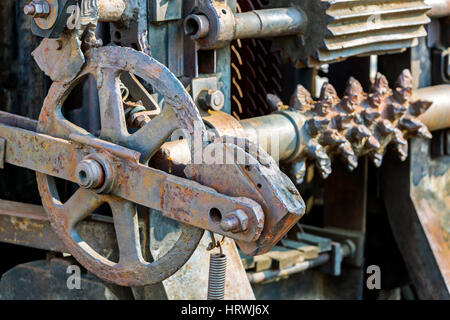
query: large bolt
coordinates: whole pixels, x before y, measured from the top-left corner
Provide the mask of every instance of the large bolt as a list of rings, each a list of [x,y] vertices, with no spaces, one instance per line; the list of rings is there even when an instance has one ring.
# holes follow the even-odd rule
[[[225,98],[223,93],[219,90],[204,89],[199,93],[197,101],[200,107],[207,111],[208,109],[212,109],[216,111],[218,111],[222,109],[224,105],[225,102]]]
[[[234,232],[232,233],[240,232],[244,231],[248,229],[248,217],[244,211],[240,209],[231,212],[225,215],[225,216],[221,221],[220,225],[221,229],[227,232]]]
[[[27,5],[25,5],[24,10],[25,15],[31,16],[34,18],[43,18],[47,17],[50,13],[50,7],[47,1],[43,0],[39,0],[41,1],[33,1],[31,2]]]
[[[77,166],[75,170],[76,178],[77,176],[77,181],[80,187],[88,189],[93,188],[98,188],[104,183],[105,177],[103,168],[100,163],[94,160],[90,159],[85,159],[80,162]]]

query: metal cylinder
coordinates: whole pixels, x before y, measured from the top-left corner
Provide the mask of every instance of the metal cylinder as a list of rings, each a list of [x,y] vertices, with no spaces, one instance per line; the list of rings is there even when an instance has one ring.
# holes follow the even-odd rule
[[[276,160],[285,160],[291,157],[297,151],[299,142],[298,125],[291,118],[281,113],[275,113],[269,115],[247,119],[240,121],[246,138],[259,145]]]
[[[99,0],[99,21],[104,22],[112,22],[119,21],[122,17],[125,11],[126,5],[129,0]]]
[[[208,19],[205,15],[201,14],[192,14],[187,17],[184,21],[184,28],[185,34],[191,36],[192,39],[198,39],[203,38],[207,36],[210,30],[210,24]]]
[[[431,6],[431,10],[427,12],[427,15],[433,18],[438,18],[445,17],[450,15],[450,0],[425,0],[425,3],[430,6]]]
[[[208,282],[208,287],[207,300],[224,300],[225,294],[226,267],[226,262],[227,260],[225,254],[211,254],[210,257],[209,275]]]
[[[200,14],[190,14],[184,21],[184,32],[194,40],[209,39],[207,42],[209,47],[213,47],[218,43],[222,43],[222,41],[230,41],[235,39],[254,38],[271,37],[301,34],[305,30],[307,23],[307,17],[305,13],[299,9],[293,7],[289,8],[266,9],[234,14],[234,18],[230,13],[226,14],[227,10],[210,10]]]
[[[235,26],[234,39],[254,38],[263,37],[273,37],[285,35],[301,34],[305,29],[307,22],[307,16],[300,10],[294,7],[290,8],[268,9],[239,13],[235,15]]]
[[[438,130],[448,128],[450,128],[450,85],[446,84],[447,85],[440,85],[429,87],[419,89],[415,91],[421,100],[429,101],[433,103],[429,109],[424,113],[419,116],[419,120],[423,122],[427,126],[430,131]]]
[[[242,120],[237,123],[242,127],[235,130],[237,120],[228,114],[229,119],[224,117],[220,122],[205,121],[209,123],[214,127],[220,124],[219,133],[227,135],[236,135],[246,138],[259,145],[274,158],[277,160],[283,160],[294,159],[302,151],[301,146],[302,142],[301,131],[302,126],[301,117],[301,113],[294,111],[281,111],[283,112]],[[450,85],[441,85],[423,88],[414,91],[419,99],[432,102],[432,106],[423,114],[419,116],[419,120],[423,122],[431,131],[447,128],[450,128]],[[181,163],[187,163],[190,159],[190,153],[188,145],[184,140],[165,143],[162,147],[165,153],[169,155],[172,160]],[[227,130],[228,127],[233,130]]]

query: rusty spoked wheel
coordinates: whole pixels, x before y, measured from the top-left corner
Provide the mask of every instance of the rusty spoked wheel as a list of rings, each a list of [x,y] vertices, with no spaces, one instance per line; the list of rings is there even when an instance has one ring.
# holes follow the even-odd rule
[[[87,131],[67,120],[63,115],[62,106],[72,89],[84,78],[90,74],[95,77],[98,86],[101,123],[100,138],[136,151],[141,152],[141,163],[146,163],[176,129],[186,129],[191,135],[196,130],[201,131],[195,134],[204,134],[201,118],[191,98],[177,78],[164,66],[149,56],[129,48],[111,46],[90,50],[86,55],[86,65],[75,80],[67,84],[53,83],[46,98],[39,118],[38,131],[56,137],[68,139],[71,134],[91,135]],[[143,259],[138,228],[137,205],[108,193],[107,187],[93,189],[88,187],[97,187],[102,179],[107,179],[108,170],[105,170],[104,177],[96,182],[88,181],[73,194],[66,202],[62,202],[56,187],[55,178],[38,172],[37,179],[43,205],[49,215],[52,226],[71,254],[87,269],[102,279],[124,286],[141,286],[159,282],[169,277],[185,264],[194,251],[203,234],[203,230],[182,224],[179,238],[168,252],[154,261],[148,262]],[[122,72],[132,73],[149,82],[165,99],[166,105],[161,113],[145,126],[133,134],[128,133],[125,120],[121,94],[119,77]],[[119,251],[119,262],[114,262],[102,256],[81,238],[76,229],[77,223],[91,215],[94,210],[104,203],[110,204]],[[95,166],[90,169],[95,171]]]

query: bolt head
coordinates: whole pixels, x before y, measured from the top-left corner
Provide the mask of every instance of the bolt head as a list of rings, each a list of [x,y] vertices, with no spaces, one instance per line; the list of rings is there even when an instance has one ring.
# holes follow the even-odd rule
[[[30,4],[24,6],[24,13],[25,15],[34,16],[35,12],[36,14],[36,9],[34,5],[32,4],[34,3],[30,3]]]
[[[248,229],[248,216],[243,210],[239,209],[226,214],[225,216],[221,221],[220,225],[221,229],[227,232],[234,232],[232,233],[242,232]]]
[[[204,89],[204,90],[199,93],[198,100],[199,104],[202,108],[206,110],[211,109],[218,111],[222,109],[224,105],[225,101],[225,98],[223,93],[219,90]]]
[[[50,13],[50,7],[47,1],[43,0],[39,0],[41,1],[33,1],[24,7],[24,13],[35,18],[43,18],[47,17]]]
[[[75,170],[77,181],[80,187],[88,189],[100,187],[104,182],[105,178],[103,169],[101,165],[97,161],[90,159],[85,159],[80,162],[77,166]]]

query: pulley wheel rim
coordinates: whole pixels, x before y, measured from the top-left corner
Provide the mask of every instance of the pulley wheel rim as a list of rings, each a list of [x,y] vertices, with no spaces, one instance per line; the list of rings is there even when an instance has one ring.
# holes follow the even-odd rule
[[[187,225],[182,225],[180,237],[169,251],[161,257],[150,263],[143,260],[138,231],[136,205],[113,195],[99,194],[91,190],[80,188],[63,204],[60,200],[53,177],[37,172],[37,181],[43,205],[47,212],[53,228],[68,250],[85,268],[104,280],[127,286],[141,286],[159,282],[169,277],[182,267],[194,252],[203,234],[203,230]],[[172,108],[178,122],[177,127],[187,130],[191,134],[204,134],[200,116],[191,98],[177,78],[164,66],[149,56],[132,49],[112,46],[89,50],[87,54],[87,63],[77,78],[69,83],[53,83],[45,100],[39,119],[38,132],[66,139],[73,133],[90,135],[90,133],[68,121],[62,114],[62,106],[72,89],[88,74],[92,74],[96,79],[99,87],[100,109],[100,117],[104,116],[104,110],[112,114],[112,119],[119,119],[120,123],[108,126],[106,120],[102,122],[101,138],[144,153],[148,152],[143,146],[136,142],[136,138],[124,131],[126,127],[121,99],[114,105],[114,101],[121,97],[117,79],[122,71],[130,72],[149,82],[156,90],[162,94],[170,105],[165,108]],[[120,257],[118,262],[111,261],[99,254],[83,241],[75,229],[76,223],[88,216],[103,203],[108,203],[112,210]],[[102,92],[102,86],[106,84],[115,84],[113,90]],[[113,106],[105,106],[105,102],[113,102]],[[162,123],[168,119],[163,118]]]

